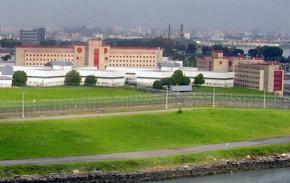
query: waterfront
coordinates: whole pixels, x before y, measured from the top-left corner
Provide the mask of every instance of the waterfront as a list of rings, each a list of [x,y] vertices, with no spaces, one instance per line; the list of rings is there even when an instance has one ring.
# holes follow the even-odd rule
[[[281,169],[276,169],[260,170],[248,172],[233,173],[229,174],[210,176],[203,177],[189,178],[180,179],[174,180],[170,180],[155,182],[150,182],[153,183],[289,183],[290,181],[290,168],[285,168]]]
[[[289,55],[290,57],[290,48],[289,47],[287,48],[282,48],[283,50],[283,56],[287,58]],[[256,47],[237,47],[238,49],[242,49],[245,53],[246,55],[250,49],[254,49]]]

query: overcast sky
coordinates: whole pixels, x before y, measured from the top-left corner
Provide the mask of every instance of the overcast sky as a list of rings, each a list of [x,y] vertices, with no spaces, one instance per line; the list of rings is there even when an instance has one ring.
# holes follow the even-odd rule
[[[148,28],[166,28],[169,22],[176,26],[183,23],[187,29],[233,29],[252,30],[256,28],[260,30],[286,32],[290,32],[290,0],[0,0],[1,4],[0,9],[0,24],[5,25],[36,26],[55,26],[59,27],[84,25],[97,26],[111,26],[120,25],[133,27],[134,26],[140,26]]]

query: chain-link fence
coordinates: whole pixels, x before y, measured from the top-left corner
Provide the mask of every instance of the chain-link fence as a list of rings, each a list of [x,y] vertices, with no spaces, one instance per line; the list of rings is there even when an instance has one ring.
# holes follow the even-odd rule
[[[0,117],[3,118],[10,117],[43,116],[63,114],[101,113],[122,112],[131,111],[152,110],[170,108],[203,106],[204,107],[226,107],[249,108],[267,108],[290,109],[290,99],[276,96],[253,95],[237,94],[225,94],[203,93],[159,93],[157,94],[150,94],[126,97],[117,97],[95,98],[74,99],[56,100],[30,100],[16,101],[4,101],[0,102]]]

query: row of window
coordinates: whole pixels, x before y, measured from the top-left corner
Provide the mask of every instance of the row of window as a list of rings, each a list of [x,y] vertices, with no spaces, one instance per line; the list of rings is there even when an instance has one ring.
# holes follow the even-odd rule
[[[27,54],[24,56],[29,57],[27,56],[34,57],[54,57],[52,56],[57,57],[74,57],[74,55],[73,54],[69,55],[71,54]]]
[[[131,55],[130,56],[128,55],[124,56],[126,55],[110,55],[110,58],[155,58],[155,56],[138,56],[136,55],[137,56]]]
[[[255,79],[259,80],[261,78],[259,76],[255,75],[248,75],[240,74],[236,74],[235,77],[238,78],[244,78]]]
[[[46,63],[25,63],[26,66],[45,66]]]
[[[47,62],[52,61],[56,61],[60,59],[27,59],[26,57],[25,61],[49,61]],[[66,59],[65,61],[73,62],[74,59]]]
[[[235,84],[235,86],[238,86],[248,88],[255,89],[259,89],[259,86],[252,86],[244,84]]]
[[[149,62],[153,63],[156,61],[154,60],[110,60],[110,62],[130,62],[130,63],[134,62],[139,63],[137,62],[144,63],[146,62],[147,64]]]
[[[151,64],[109,64],[109,66],[116,67],[120,66],[127,67],[155,67],[154,63],[153,65]]]
[[[252,85],[250,84],[254,85],[258,85],[261,83],[258,81],[244,80],[240,79],[236,79],[235,82],[240,83],[244,83],[246,85]]]
[[[246,70],[237,70],[236,72],[244,73],[248,74],[252,73],[253,74],[259,74],[260,72],[260,71]]]

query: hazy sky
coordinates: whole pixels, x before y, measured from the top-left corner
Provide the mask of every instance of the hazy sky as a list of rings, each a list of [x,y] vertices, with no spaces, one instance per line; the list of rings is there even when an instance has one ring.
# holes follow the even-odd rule
[[[252,30],[256,28],[260,30],[290,32],[290,0],[0,0],[1,4],[0,9],[0,24],[5,25],[36,26],[57,26],[59,27],[85,25],[108,26],[120,25],[127,26],[140,26],[150,28],[166,28],[169,22],[176,26],[183,23],[186,28],[195,29],[235,29]]]

